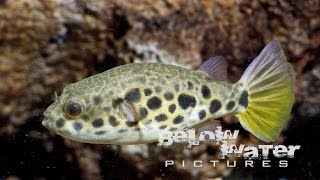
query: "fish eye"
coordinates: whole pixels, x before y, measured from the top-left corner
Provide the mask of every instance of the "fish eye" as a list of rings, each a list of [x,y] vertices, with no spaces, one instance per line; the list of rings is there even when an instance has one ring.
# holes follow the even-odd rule
[[[83,110],[83,104],[80,102],[76,100],[73,99],[69,101],[65,104],[64,110],[67,116],[71,118],[76,118]]]

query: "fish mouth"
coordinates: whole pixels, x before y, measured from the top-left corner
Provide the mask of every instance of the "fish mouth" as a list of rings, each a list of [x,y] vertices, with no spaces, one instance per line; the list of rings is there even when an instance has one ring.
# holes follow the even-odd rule
[[[46,117],[45,116],[42,122],[42,125],[47,128],[50,129],[50,123],[51,125],[50,120],[50,119]]]

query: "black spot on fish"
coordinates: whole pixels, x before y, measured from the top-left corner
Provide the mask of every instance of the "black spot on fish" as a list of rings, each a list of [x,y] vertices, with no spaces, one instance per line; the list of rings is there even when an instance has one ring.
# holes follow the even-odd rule
[[[117,132],[122,133],[127,131],[127,129],[121,129]]]
[[[94,133],[97,135],[103,135],[107,132],[105,131],[98,131]]]
[[[155,90],[157,93],[161,92],[161,87],[160,86],[156,86],[155,89]]]
[[[88,115],[84,115],[83,114],[82,119],[87,122],[89,119]]]
[[[176,131],[178,129],[176,128],[170,128],[169,131]]]
[[[221,107],[222,106],[220,101],[216,99],[212,101],[211,100],[210,107],[209,109],[212,114],[218,111]]]
[[[160,57],[157,53],[155,57],[157,60],[157,61],[161,61]]]
[[[148,110],[146,108],[142,107],[143,108],[140,108],[139,112],[140,110],[140,118],[142,119],[146,118],[148,114]]]
[[[193,83],[190,81],[187,82],[188,86],[188,90],[192,90],[194,87]]]
[[[159,129],[163,129],[167,128],[167,125],[163,125],[159,127]]]
[[[130,102],[138,102],[141,98],[141,96],[139,88],[135,88],[131,90],[125,95],[125,99]]]
[[[121,98],[116,98],[118,99],[114,99],[112,103],[112,107],[115,108],[117,108],[124,100]]]
[[[147,101],[147,105],[149,109],[154,110],[159,109],[161,107],[162,103],[161,99],[155,96],[151,98]]]
[[[174,118],[173,122],[174,124],[178,124],[182,122],[183,122],[184,117],[180,115],[179,115],[175,118]]]
[[[112,111],[111,110],[111,107],[107,106],[105,106],[104,108],[103,106],[103,111],[108,112]]]
[[[97,119],[92,122],[92,126],[95,128],[98,128],[103,126],[104,125],[104,121],[100,118],[98,119]]]
[[[201,89],[202,96],[207,99],[208,98],[212,97],[211,96],[211,92],[209,88],[207,87],[209,86],[203,85]]]
[[[132,127],[138,124],[138,121],[126,121],[126,125],[129,127]]]
[[[161,114],[155,117],[156,122],[157,121],[160,122],[164,121],[168,119],[166,115],[165,114]]]
[[[93,99],[95,105],[97,105],[101,103],[102,101],[100,97],[98,96],[94,96]]]
[[[65,124],[65,120],[61,118],[60,119],[56,121],[56,126],[59,128],[63,127]]]
[[[83,127],[83,125],[82,124],[78,122],[74,122],[73,124],[73,128],[77,131],[80,131]]]
[[[246,109],[248,105],[248,92],[245,90],[244,90],[241,95],[239,100],[239,104],[245,107]]]
[[[235,107],[235,102],[234,101],[230,101],[230,103],[229,101],[226,107],[226,109],[230,111],[231,110]]]
[[[145,91],[144,92],[145,96],[150,96],[152,94],[152,90],[148,88],[143,90]]]
[[[201,110],[200,112],[199,110],[198,116],[199,114],[199,119],[202,120],[206,117],[206,111],[205,110]]]
[[[173,93],[169,92],[166,92],[164,95],[165,99],[169,101],[173,99],[174,97]]]
[[[176,109],[176,105],[175,104],[171,104],[168,109],[170,113],[174,114],[172,113],[174,113]]]
[[[114,116],[110,116],[109,119],[109,124],[114,127],[118,126],[120,124],[116,119]]]
[[[195,107],[196,105],[196,99],[192,96],[185,94],[180,94],[178,98],[179,105],[180,105],[182,109],[187,109],[189,107]]]

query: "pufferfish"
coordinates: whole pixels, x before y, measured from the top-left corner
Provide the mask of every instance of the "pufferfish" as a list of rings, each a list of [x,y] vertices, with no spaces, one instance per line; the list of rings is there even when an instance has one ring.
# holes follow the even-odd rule
[[[206,126],[216,119],[229,114],[235,115],[244,129],[248,131],[258,138],[266,142],[272,142],[278,138],[291,111],[294,99],[294,93],[295,75],[292,67],[288,62],[279,42],[272,40],[251,63],[237,83],[227,83],[227,64],[221,56],[211,58],[203,63],[197,71],[166,64],[135,63],[126,65],[122,65],[66,86],[60,97],[56,97],[55,101],[44,113],[44,119],[42,124],[50,130],[66,138],[80,142],[100,144],[139,144],[157,141],[161,132],[184,130],[196,127]]]

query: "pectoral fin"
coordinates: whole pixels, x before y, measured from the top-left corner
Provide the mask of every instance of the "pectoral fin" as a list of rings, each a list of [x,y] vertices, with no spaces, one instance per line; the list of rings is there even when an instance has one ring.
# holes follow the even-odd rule
[[[124,101],[120,104],[119,108],[121,113],[126,117],[127,121],[131,122],[135,122],[139,120],[139,116],[135,109],[135,107],[130,103],[126,101]]]

